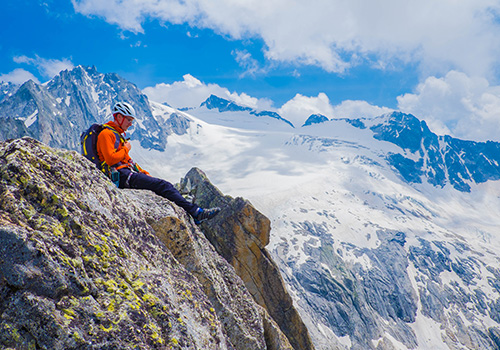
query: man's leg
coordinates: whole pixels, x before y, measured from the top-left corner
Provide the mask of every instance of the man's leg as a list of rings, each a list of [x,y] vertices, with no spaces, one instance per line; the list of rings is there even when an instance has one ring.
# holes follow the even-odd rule
[[[173,202],[184,209],[192,216],[196,216],[199,208],[198,206],[186,200],[172,184],[165,180],[149,176],[145,174],[141,173],[134,173],[130,176],[129,183],[129,188],[136,189],[145,189],[150,190],[154,192],[158,195],[163,197]]]

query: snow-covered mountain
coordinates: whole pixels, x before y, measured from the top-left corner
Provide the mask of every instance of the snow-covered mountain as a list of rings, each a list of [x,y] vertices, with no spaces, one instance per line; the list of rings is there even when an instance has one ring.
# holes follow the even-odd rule
[[[413,116],[400,113],[393,113],[389,119],[381,120],[376,118],[366,122],[358,121],[355,125],[362,128],[367,124],[374,133],[374,138],[391,142],[402,148],[406,152],[402,154],[388,154],[389,163],[397,169],[407,182],[419,182],[424,178],[431,183],[442,187],[449,183],[459,191],[471,191],[470,183],[482,183],[487,181],[500,179],[500,144],[495,142],[480,142],[466,141],[447,136],[438,136],[430,131],[425,122],[419,120]]]
[[[0,139],[12,138],[27,134],[34,137],[51,146],[72,149],[80,149],[79,138],[82,131],[92,124],[105,122],[110,118],[112,105],[118,101],[133,101],[135,109],[138,115],[137,121],[129,133],[132,140],[140,140],[142,147],[163,151],[169,134],[173,132],[182,132],[182,126],[186,122],[173,115],[169,115],[170,120],[157,116],[153,116],[153,111],[146,96],[133,84],[123,79],[114,73],[106,74],[99,73],[95,67],[87,67],[79,66],[71,70],[64,70],[46,84],[38,84],[30,80],[16,89],[12,85],[5,85],[0,96],[0,120],[9,128],[2,128]]]
[[[251,115],[258,117],[268,117],[276,119],[284,122],[290,126],[294,127],[291,122],[281,117],[278,113],[271,111],[261,110],[263,111],[258,111],[250,107],[241,106],[236,103],[232,101],[227,100],[214,95],[210,95],[205,101],[201,103],[200,108],[204,107],[209,110],[217,109],[217,111],[221,113],[226,112],[247,112]]]
[[[0,82],[0,102],[6,97],[11,96],[18,88],[19,87],[15,84],[8,82]]]
[[[309,117],[303,125],[304,126],[321,123],[328,121],[328,119],[326,116],[319,114],[314,114],[310,116]]]
[[[4,94],[0,101],[0,135],[26,132],[67,148],[77,148],[79,133],[92,122],[106,120],[111,102],[118,98],[132,102],[140,115],[132,135],[132,156],[153,174],[175,182],[193,166],[201,168],[224,193],[247,198],[273,222],[269,248],[279,265],[286,283],[318,349],[500,349],[500,220],[499,143],[466,141],[437,135],[414,116],[395,112],[372,119],[330,120],[323,116],[313,116],[301,127],[294,127],[277,115],[259,112],[212,95],[198,108],[181,111],[149,100],[133,85],[113,74],[102,75],[93,68],[78,67],[62,73],[44,86],[29,82]],[[44,120],[51,120],[51,129],[45,129]]]

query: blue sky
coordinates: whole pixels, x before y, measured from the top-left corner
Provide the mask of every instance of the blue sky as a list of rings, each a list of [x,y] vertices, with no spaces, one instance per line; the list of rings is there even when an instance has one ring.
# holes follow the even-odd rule
[[[427,122],[435,132],[473,140],[500,139],[497,135],[500,124],[500,60],[500,2],[491,0],[443,0],[438,3],[432,0],[409,1],[279,0],[154,0],[48,0],[36,2],[24,0],[6,0],[0,6],[0,80],[21,83],[30,78],[44,83],[60,71],[78,65],[95,65],[101,73],[115,72],[139,86],[151,99],[178,107],[198,104],[211,92],[257,108],[274,109],[297,124],[313,113],[321,113],[330,118],[343,117],[375,116],[394,109],[413,114]]]

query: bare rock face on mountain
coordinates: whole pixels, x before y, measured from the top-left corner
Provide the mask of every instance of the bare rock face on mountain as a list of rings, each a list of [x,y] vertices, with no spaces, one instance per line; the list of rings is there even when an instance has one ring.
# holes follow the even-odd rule
[[[119,190],[86,160],[75,152],[52,149],[29,137],[0,143],[0,347],[22,349],[249,349],[291,350],[291,345],[264,308],[256,304],[235,271],[216,251],[183,210],[166,200],[146,191]]]
[[[202,230],[216,249],[235,269],[258,304],[267,309],[269,313],[289,339],[294,349],[299,350],[314,349],[307,329],[292,302],[278,268],[265,247],[269,243],[270,221],[247,201],[241,198],[233,198],[223,195],[207,178],[200,169],[192,168],[181,182],[181,192],[189,193],[200,206],[205,207],[219,206],[223,209],[220,214],[213,219],[202,224]]]

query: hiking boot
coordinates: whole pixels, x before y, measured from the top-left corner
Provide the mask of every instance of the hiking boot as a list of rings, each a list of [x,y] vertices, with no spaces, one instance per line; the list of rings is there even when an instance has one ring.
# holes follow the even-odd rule
[[[214,208],[206,209],[199,208],[196,215],[194,217],[196,225],[197,224],[199,224],[204,221],[207,220],[211,219],[217,215],[221,210],[218,206]]]

